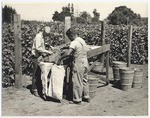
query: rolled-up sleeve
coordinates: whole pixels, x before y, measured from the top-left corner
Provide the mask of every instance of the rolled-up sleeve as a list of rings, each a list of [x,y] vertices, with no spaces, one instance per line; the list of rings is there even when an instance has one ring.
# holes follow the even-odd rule
[[[76,49],[76,43],[77,42],[73,41],[71,42],[69,47],[73,49]]]

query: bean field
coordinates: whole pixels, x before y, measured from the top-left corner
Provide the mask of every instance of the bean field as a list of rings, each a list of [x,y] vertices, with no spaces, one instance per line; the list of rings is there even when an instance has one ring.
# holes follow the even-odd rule
[[[2,77],[3,77],[2,81],[3,87],[8,86],[10,86],[14,84],[14,77],[15,73],[14,60],[15,55],[14,54],[14,46],[15,48],[14,39],[14,30],[12,25],[10,24],[4,23],[2,27]],[[128,30],[128,26],[122,25],[124,26],[120,26],[106,25],[105,28],[105,38],[106,44],[110,44],[110,66],[112,65],[112,61],[114,61],[114,60],[127,62],[127,56]],[[132,41],[131,63],[134,64],[147,64],[148,62],[148,26],[146,25],[144,26],[133,26]],[[32,70],[31,51],[33,38],[35,37],[37,29],[38,24],[36,23],[29,23],[31,22],[26,23],[22,22],[21,31],[19,36],[21,40],[22,48],[22,74],[28,75],[31,76],[32,74]],[[101,26],[100,24],[72,24],[72,25],[76,30],[79,36],[80,36],[85,40],[87,44],[92,45],[102,45]],[[65,43],[64,36],[64,27],[65,27],[63,23],[57,23],[53,22],[51,23],[45,23],[45,25],[51,26],[51,34],[47,36],[46,41],[47,45],[57,46]],[[93,58],[88,61],[92,61],[95,59]]]

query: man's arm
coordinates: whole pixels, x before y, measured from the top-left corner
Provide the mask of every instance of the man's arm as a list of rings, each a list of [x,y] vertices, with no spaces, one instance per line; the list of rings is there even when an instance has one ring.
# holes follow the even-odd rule
[[[62,56],[60,58],[57,63],[57,65],[61,65],[60,64],[62,60],[67,58],[71,56],[73,55],[71,54],[75,51],[74,50],[73,48],[69,48],[68,52]]]
[[[36,50],[39,52],[43,53],[52,54],[53,52],[45,49],[45,48],[42,47],[42,44],[41,39],[36,39]],[[37,36],[37,38],[38,38],[38,37]]]

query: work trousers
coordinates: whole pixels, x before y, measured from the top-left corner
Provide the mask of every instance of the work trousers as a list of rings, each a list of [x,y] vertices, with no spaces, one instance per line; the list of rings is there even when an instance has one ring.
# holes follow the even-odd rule
[[[82,95],[84,99],[85,97],[86,99],[89,98],[89,84],[87,78],[87,76],[85,74],[85,69],[86,69],[83,64],[79,62],[80,63],[76,63],[73,68],[72,78],[73,86],[73,101],[79,102],[82,101]]]
[[[33,64],[33,70],[32,83],[32,89],[31,90],[32,92],[37,91],[37,75],[36,75],[38,67],[38,59],[37,58],[33,58],[32,60]]]
[[[53,63],[41,62],[38,64],[41,70],[41,74],[42,86],[43,90],[42,88],[42,93],[43,95],[47,95],[48,89],[48,85],[47,87],[48,81],[48,75],[51,69],[54,64]]]

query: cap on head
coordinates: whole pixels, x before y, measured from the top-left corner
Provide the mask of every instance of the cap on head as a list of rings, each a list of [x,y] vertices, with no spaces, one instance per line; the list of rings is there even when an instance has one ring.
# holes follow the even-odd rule
[[[77,34],[75,30],[76,29],[70,28],[66,31],[66,35],[69,36],[67,35],[72,35],[73,36]]]
[[[47,26],[45,28],[44,26],[44,30],[46,33],[50,33],[50,28],[51,27]]]

